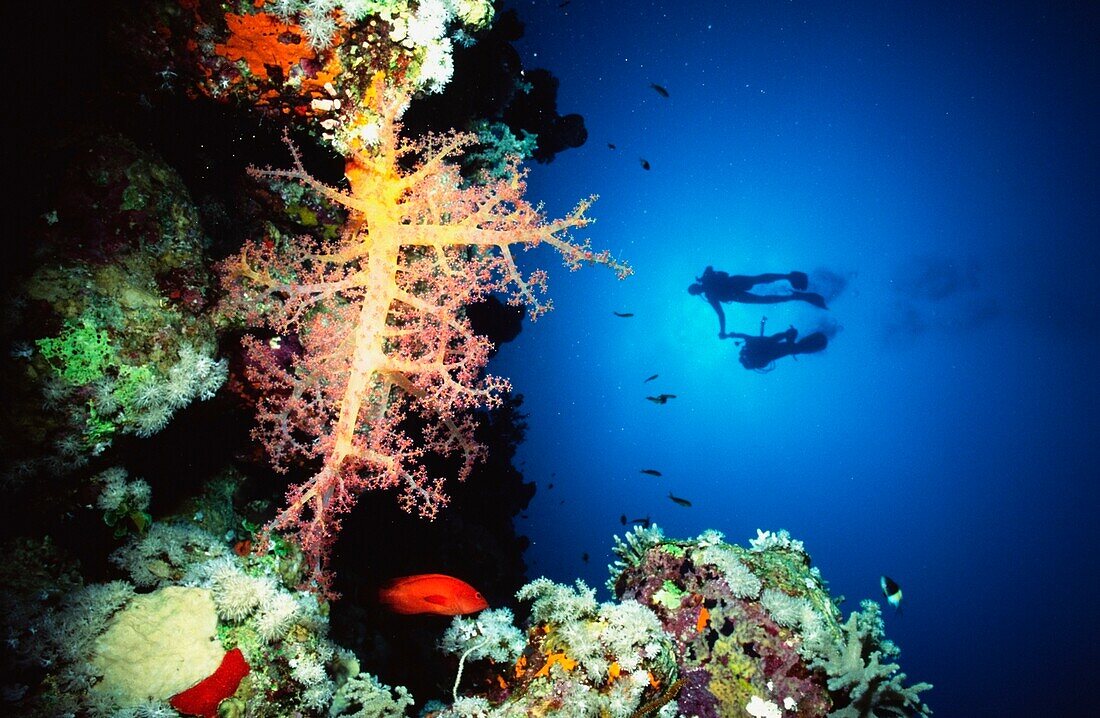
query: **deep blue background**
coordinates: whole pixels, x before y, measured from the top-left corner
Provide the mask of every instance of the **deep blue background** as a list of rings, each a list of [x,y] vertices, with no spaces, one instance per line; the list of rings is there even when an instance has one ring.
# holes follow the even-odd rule
[[[903,648],[900,663],[911,679],[935,683],[927,698],[938,716],[1086,715],[1093,704],[1085,679],[1095,670],[1098,464],[1098,260],[1096,88],[1100,87],[1096,4],[1007,3],[635,2],[541,0],[517,5],[528,32],[520,45],[526,67],[548,67],[560,78],[559,111],[584,114],[590,141],[532,172],[530,192],[559,217],[584,195],[599,193],[591,239],[633,263],[637,274],[621,284],[601,268],[570,275],[548,251],[529,257],[550,270],[555,310],[505,346],[493,366],[525,396],[530,429],[520,455],[526,476],[540,485],[523,528],[532,538],[531,571],[564,581],[578,575],[602,587],[620,515],[650,516],[672,536],[692,536],[711,526],[743,544],[760,529],[787,529],[804,543],[849,612],[877,592],[881,572],[896,578],[906,594],[902,616],[887,611],[888,634]],[[793,324],[806,334],[827,320],[840,329],[827,351],[758,374],[741,369],[733,341],[718,341],[715,313],[685,289],[707,264],[732,273],[823,271],[849,282],[827,313],[802,305],[727,308],[731,330],[754,332],[764,312],[774,332]],[[678,395],[662,407],[643,398],[659,391]],[[669,490],[695,504],[683,509],[666,498]],[[648,86],[652,81],[669,89],[665,99]]]

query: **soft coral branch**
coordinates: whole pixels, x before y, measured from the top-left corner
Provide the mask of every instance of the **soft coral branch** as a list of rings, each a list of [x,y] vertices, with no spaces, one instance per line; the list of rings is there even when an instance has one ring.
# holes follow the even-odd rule
[[[441,478],[429,476],[422,462],[428,453],[460,458],[459,480],[466,478],[485,450],[475,440],[470,408],[498,405],[507,380],[483,374],[492,345],[472,330],[463,307],[502,291],[537,315],[549,308],[537,298],[545,290],[545,272],[522,274],[511,252],[545,243],[557,250],[572,270],[583,264],[604,264],[625,278],[630,268],[568,236],[589,223],[587,199],[565,218],[551,221],[524,199],[524,175],[516,168],[511,178],[466,184],[454,160],[474,139],[461,133],[431,135],[416,141],[401,138],[396,115],[403,99],[392,96],[383,109],[379,144],[355,150],[345,166],[350,192],[326,186],[308,175],[297,150],[292,147],[292,170],[253,170],[258,177],[294,180],[346,209],[348,219],[340,239],[326,243],[303,237],[296,243],[252,242],[224,263],[222,275],[232,304],[278,334],[297,337],[301,350],[277,360],[266,344],[250,337],[245,341],[251,379],[262,391],[254,435],[265,444],[277,469],[286,470],[294,460],[315,460],[321,466],[311,478],[289,490],[286,505],[266,530],[295,531],[318,579],[324,579],[324,559],[339,527],[339,515],[351,508],[357,495],[365,489],[396,489],[401,507],[430,518],[447,502]],[[408,428],[411,415],[424,427],[411,437]]]

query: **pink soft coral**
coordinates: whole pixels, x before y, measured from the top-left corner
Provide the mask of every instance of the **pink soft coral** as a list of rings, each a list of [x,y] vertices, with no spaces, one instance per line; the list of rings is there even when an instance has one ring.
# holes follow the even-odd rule
[[[569,238],[568,231],[588,225],[586,200],[564,219],[549,221],[525,199],[523,173],[513,164],[510,178],[466,185],[453,160],[475,140],[470,134],[448,133],[410,141],[401,137],[397,116],[405,101],[376,82],[373,91],[380,123],[377,144],[355,148],[346,163],[348,193],[326,186],[309,176],[293,148],[293,170],[253,170],[255,176],[295,180],[346,209],[349,217],[338,241],[302,239],[289,247],[254,241],[223,265],[223,279],[234,303],[256,323],[297,338],[303,348],[288,365],[275,360],[262,342],[249,338],[250,378],[262,391],[255,435],[264,442],[277,468],[284,470],[296,459],[317,459],[322,466],[312,478],[288,491],[288,504],[266,529],[295,530],[318,578],[323,578],[323,559],[339,527],[338,514],[349,510],[364,489],[398,489],[401,507],[431,519],[447,501],[440,477],[429,476],[421,461],[428,452],[462,457],[458,480],[463,480],[484,451],[474,439],[470,408],[496,405],[508,381],[483,374],[491,345],[472,331],[463,308],[495,291],[507,292],[514,304],[526,304],[535,318],[549,307],[538,300],[545,287],[545,272],[522,275],[513,258],[513,247],[529,248],[544,242],[561,252],[567,267],[604,263],[624,278],[631,270],[611,258]],[[426,428],[414,437],[405,429],[407,416],[414,413]]]

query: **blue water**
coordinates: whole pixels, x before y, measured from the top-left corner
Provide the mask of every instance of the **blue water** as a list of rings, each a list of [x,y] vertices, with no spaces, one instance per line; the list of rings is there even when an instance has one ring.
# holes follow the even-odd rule
[[[887,614],[887,632],[902,648],[900,663],[912,680],[936,684],[927,698],[938,716],[1084,715],[1100,626],[1091,589],[1096,568],[1100,394],[1095,367],[1100,332],[1097,109],[1097,5],[1033,3],[636,3],[576,0],[518,4],[528,32],[519,45],[527,67],[548,67],[560,78],[559,111],[583,113],[590,135],[587,144],[533,170],[530,192],[559,217],[586,194],[599,193],[589,237],[631,263],[637,274],[621,283],[601,268],[570,274],[548,251],[524,257],[550,269],[555,308],[503,349],[493,365],[524,397],[530,427],[518,461],[540,489],[521,528],[532,538],[531,573],[602,585],[620,518],[652,517],[669,535],[692,536],[711,526],[742,544],[762,529],[784,528],[803,541],[848,611],[878,592],[879,574],[890,574],[904,589],[903,615]],[[713,309],[685,289],[707,265],[733,273],[825,271],[847,283],[826,312],[799,303],[762,307],[727,305],[729,329],[754,334],[764,313],[770,330],[839,328],[825,353],[781,360],[767,375],[743,370],[733,341],[720,341]],[[661,406],[644,398],[663,391],[677,396]],[[691,509],[670,502],[668,492],[693,501]]]

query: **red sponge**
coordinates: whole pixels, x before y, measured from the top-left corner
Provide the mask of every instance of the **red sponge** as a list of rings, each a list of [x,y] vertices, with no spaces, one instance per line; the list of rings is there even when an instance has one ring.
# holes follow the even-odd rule
[[[217,718],[217,709],[220,702],[235,693],[241,681],[249,672],[250,668],[239,648],[234,648],[226,653],[217,669],[213,674],[192,687],[172,697],[169,702],[171,706],[184,715],[199,716],[206,718]]]

